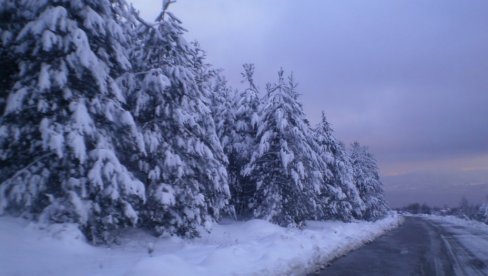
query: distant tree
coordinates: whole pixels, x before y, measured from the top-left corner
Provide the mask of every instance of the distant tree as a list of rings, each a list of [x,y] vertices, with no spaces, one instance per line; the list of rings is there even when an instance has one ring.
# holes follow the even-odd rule
[[[478,211],[477,209],[476,219],[487,224],[488,224],[488,202],[485,202],[479,206]]]
[[[432,214],[435,212],[434,211],[438,213],[440,212],[440,209],[436,207],[432,207],[430,206],[426,203],[421,204],[417,203],[412,203],[414,204],[410,204],[403,208],[401,209],[403,210],[413,214]]]
[[[470,204],[466,197],[463,196],[460,201],[459,205],[456,211],[456,215],[463,218],[470,219],[474,219],[478,211],[478,207]]]
[[[425,214],[431,214],[432,212],[432,208],[428,205],[425,203],[423,203],[420,207],[420,213]]]
[[[356,142],[352,144],[351,149],[350,156],[353,169],[353,174],[354,182],[359,192],[360,197],[365,204],[365,211],[363,214],[363,218],[369,220],[374,220],[383,217],[388,209],[384,200],[382,184],[380,180],[376,161],[373,156],[366,147],[360,145],[360,144]]]
[[[421,205],[418,203],[413,203],[409,205],[404,208],[404,210],[413,214],[420,214],[421,212]]]

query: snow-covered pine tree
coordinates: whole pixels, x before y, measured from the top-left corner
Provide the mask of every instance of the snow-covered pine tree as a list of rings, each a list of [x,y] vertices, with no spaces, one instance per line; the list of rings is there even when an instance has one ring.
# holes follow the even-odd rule
[[[323,182],[322,191],[320,197],[320,202],[323,211],[324,219],[335,219],[347,221],[353,218],[361,215],[364,204],[359,197],[359,194],[352,180],[352,168],[343,144],[333,135],[333,131],[323,111],[321,120],[314,130],[314,137],[318,146],[318,152],[325,166],[322,170]]]
[[[198,41],[190,41],[190,47],[188,47],[189,65],[195,76],[195,81],[204,97],[202,99],[212,110],[211,106],[213,98],[213,88],[214,80],[224,77],[220,74],[222,70],[217,70],[213,68],[210,64],[206,62],[206,53],[201,47]]]
[[[136,224],[139,218],[138,211],[145,199],[144,185],[129,172],[121,160],[126,160],[125,153],[143,151],[142,137],[138,133],[132,115],[125,108],[125,99],[114,79],[130,68],[126,53],[125,33],[118,21],[124,15],[116,14],[116,7],[124,0],[76,0],[36,1],[16,0],[16,9],[26,13],[29,20],[14,39],[14,53],[18,63],[19,73],[14,84],[8,91],[5,111],[0,120],[0,211],[52,222],[76,222],[92,242],[110,242],[113,230]]]
[[[0,114],[3,114],[8,93],[12,86],[15,78],[18,73],[17,59],[14,53],[14,41],[16,36],[26,22],[29,14],[25,11],[21,12],[17,6],[16,1],[12,0],[4,0],[0,2],[0,81]]]
[[[342,141],[338,141],[337,146],[336,159],[337,181],[344,184],[343,189],[347,196],[349,201],[352,206],[352,214],[354,218],[358,219],[362,218],[366,207],[365,203],[361,197],[359,191],[354,183],[354,174],[352,162],[347,151],[346,147]]]
[[[387,208],[384,198],[383,190],[378,171],[376,161],[373,156],[366,147],[362,146],[359,143],[355,142],[351,145],[350,156],[353,172],[353,176],[354,182],[359,192],[359,196],[363,201],[365,205],[365,210],[363,213],[362,219],[371,220],[375,220],[382,217],[386,214]]]
[[[297,100],[296,84],[290,79],[290,83],[285,83],[281,69],[277,85],[267,85],[267,97],[261,111],[257,132],[258,145],[244,171],[256,185],[255,203],[252,207],[255,217],[266,219],[283,226],[300,224],[306,219],[316,218],[319,207],[316,202],[321,183],[320,167],[317,163],[321,161],[315,152],[316,147],[313,140],[301,105]]]
[[[234,172],[239,170],[235,162],[233,147],[235,134],[235,104],[236,92],[231,89],[224,77],[219,74],[215,78],[212,90],[212,103],[211,108],[216,127],[217,134],[227,159],[227,165],[228,183],[231,195],[229,202],[228,210],[225,212],[232,217],[237,218],[235,199],[234,187],[237,180],[237,176]]]
[[[228,171],[230,180],[229,184],[232,196],[231,203],[234,207],[238,218],[249,218],[253,216],[252,212],[249,206],[253,204],[255,190],[255,186],[249,178],[243,174],[244,166],[250,162],[252,152],[256,145],[256,137],[259,107],[260,105],[259,93],[254,83],[253,77],[254,73],[254,64],[243,64],[244,72],[242,73],[243,81],[248,83],[248,87],[233,98],[233,103],[228,107],[228,111],[234,119],[231,126],[223,136],[223,140],[226,146],[224,148],[229,162]]]
[[[231,135],[229,135],[233,129],[234,121],[235,123],[234,106],[235,92],[231,89],[227,82],[226,78],[219,74],[213,81],[211,99],[211,111],[216,127],[217,134],[220,140],[225,153],[227,152],[226,148],[231,146],[232,142],[229,140]]]
[[[210,112],[208,95],[210,94],[208,80],[202,60],[195,55],[199,52],[191,45],[186,43],[183,37],[185,31],[176,17],[167,10],[170,1],[165,3],[162,13],[157,18],[155,24],[149,24],[140,19],[141,23],[138,32],[137,46],[133,49],[131,57],[135,71],[121,82],[131,89],[130,97],[132,104],[132,110],[137,122],[141,127],[147,151],[147,157],[140,162],[139,169],[147,184],[147,201],[144,214],[144,226],[158,235],[167,234],[176,234],[189,237],[198,235],[196,229],[200,224],[209,227],[211,222],[218,218],[221,211],[226,206],[229,195],[225,165],[226,159],[216,133],[214,122]]]

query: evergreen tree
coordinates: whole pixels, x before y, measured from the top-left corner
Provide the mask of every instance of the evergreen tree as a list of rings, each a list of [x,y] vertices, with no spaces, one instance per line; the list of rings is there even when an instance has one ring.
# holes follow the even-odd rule
[[[29,14],[28,9],[21,11],[18,6],[20,4],[13,0],[4,0],[0,2],[0,62],[2,66],[0,66],[0,114],[4,113],[5,106],[8,95],[8,92],[11,88],[18,73],[17,60],[14,50],[14,43],[15,38],[22,27],[22,26],[26,24]]]
[[[360,193],[357,187],[354,182],[354,172],[352,162],[344,144],[340,140],[337,144],[336,161],[336,166],[335,168],[337,172],[336,182],[342,183],[343,190],[352,206],[352,214],[354,218],[360,219],[365,211],[366,207],[364,200],[360,197]]]
[[[312,132],[298,99],[297,86],[291,75],[286,83],[281,69],[277,83],[266,87],[267,95],[262,99],[254,82],[254,65],[245,63],[243,77],[249,86],[239,93],[232,91],[222,74],[206,63],[205,53],[198,43],[186,43],[182,24],[167,8],[175,1],[164,0],[162,11],[154,23],[147,23],[123,0],[2,0],[0,4],[0,146],[0,214],[8,213],[46,222],[75,222],[93,243],[112,242],[116,232],[131,226],[141,226],[159,235],[165,234],[195,237],[199,226],[209,227],[224,212],[237,214],[240,218],[263,218],[284,226],[301,224],[305,219],[378,219],[387,211],[375,159],[365,148],[355,142],[350,155],[335,137],[324,115],[320,124]]]
[[[251,158],[252,152],[256,145],[256,137],[257,131],[258,115],[260,104],[259,93],[254,83],[254,64],[244,64],[243,81],[248,83],[248,87],[236,96],[229,112],[233,114],[234,122],[231,129],[226,136],[231,143],[226,149],[226,153],[228,157],[229,163],[228,171],[231,180],[230,185],[232,196],[231,202],[235,207],[237,215],[241,218],[248,218],[252,217],[252,212],[249,206],[252,205],[254,200],[255,186],[248,176],[244,175],[243,170],[245,165],[248,164]]]
[[[184,29],[177,18],[167,11],[170,2],[166,2],[163,11],[158,17],[155,25],[142,22],[138,31],[137,43],[131,56],[136,71],[121,82],[132,91],[131,95],[132,109],[137,122],[141,126],[148,155],[139,163],[139,170],[147,185],[147,202],[144,214],[144,225],[158,235],[165,234],[177,234],[191,237],[197,235],[196,227],[200,225],[209,226],[209,223],[219,218],[220,211],[226,206],[229,195],[225,166],[226,160],[217,135],[209,104],[210,86],[209,79],[201,53],[194,45],[187,44],[183,38]]]
[[[366,147],[360,145],[360,144],[356,142],[352,144],[350,155],[353,171],[353,176],[354,182],[359,192],[359,196],[363,201],[365,205],[365,210],[362,216],[363,219],[370,220],[374,220],[382,217],[386,214],[387,208],[384,198],[382,186],[379,176],[377,164],[373,156]]]
[[[231,195],[229,207],[227,214],[235,218],[237,217],[236,210],[237,205],[235,201],[236,199],[234,189],[238,176],[235,172],[240,170],[235,161],[234,145],[235,131],[235,100],[236,94],[228,85],[226,79],[218,74],[214,81],[212,99],[212,113],[216,126],[217,134],[227,159],[227,165],[228,183]]]
[[[29,21],[12,40],[15,46],[13,50],[17,59],[19,71],[14,84],[7,91],[8,96],[4,113],[0,120],[0,190],[1,212],[20,214],[53,222],[78,222],[88,238],[95,242],[110,241],[111,231],[138,223],[138,210],[145,199],[144,185],[129,172],[122,161],[127,159],[126,152],[144,151],[143,144],[131,114],[125,108],[125,99],[114,79],[130,68],[126,53],[125,33],[119,21],[123,15],[117,14],[117,6],[124,1],[92,0],[26,1],[18,0],[15,8],[25,12]]]
[[[234,108],[235,92],[231,89],[226,80],[223,76],[219,74],[214,80],[212,86],[211,103],[211,111],[216,127],[217,134],[225,153],[227,152],[227,148],[233,144],[230,140],[231,132],[233,131],[233,127],[235,120]]]
[[[319,158],[315,153],[315,149],[301,105],[297,100],[296,85],[291,77],[289,83],[285,83],[283,76],[283,71],[279,71],[278,83],[274,85],[267,85],[268,95],[261,110],[260,119],[258,123],[257,136],[258,143],[244,172],[256,184],[255,203],[252,207],[255,217],[266,219],[283,226],[300,224],[306,219],[316,218],[319,207],[315,202],[321,185],[321,177],[318,164]]]
[[[334,137],[332,129],[326,118],[324,113],[322,112],[321,120],[314,130],[314,136],[318,146],[318,152],[325,166],[322,170],[324,181],[321,196],[321,202],[324,213],[325,219],[336,219],[348,221],[354,217],[359,217],[365,205],[360,198],[357,190],[352,180],[352,168],[347,156],[344,146]]]

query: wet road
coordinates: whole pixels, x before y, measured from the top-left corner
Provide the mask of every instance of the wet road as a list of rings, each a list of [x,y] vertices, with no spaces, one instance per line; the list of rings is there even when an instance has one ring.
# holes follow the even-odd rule
[[[415,217],[406,217],[404,223],[396,229],[378,238],[371,243],[364,246],[331,263],[328,267],[314,275],[330,276],[335,275],[429,275],[488,275],[488,233],[467,227]]]

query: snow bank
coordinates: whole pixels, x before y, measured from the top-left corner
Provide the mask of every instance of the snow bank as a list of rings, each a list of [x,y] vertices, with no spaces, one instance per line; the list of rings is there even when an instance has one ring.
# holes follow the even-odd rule
[[[420,214],[422,215],[417,215],[415,216],[423,217],[436,222],[441,223],[445,223],[471,228],[469,229],[474,229],[488,232],[488,224],[479,221],[467,219],[460,218],[455,216],[444,216],[432,215]]]
[[[196,275],[263,275],[304,274],[313,271],[323,264],[356,248],[399,225],[403,219],[392,212],[387,218],[374,222],[354,222],[350,223],[309,221],[304,230],[283,228],[261,220],[253,220],[245,222],[224,222],[214,227],[212,233],[204,233],[201,238],[193,240],[185,240],[173,237],[158,239],[136,230],[124,234],[120,240],[120,245],[110,248],[89,246],[75,225],[66,225],[43,226],[8,217],[0,217],[0,275],[66,275],[67,271],[72,275]]]

